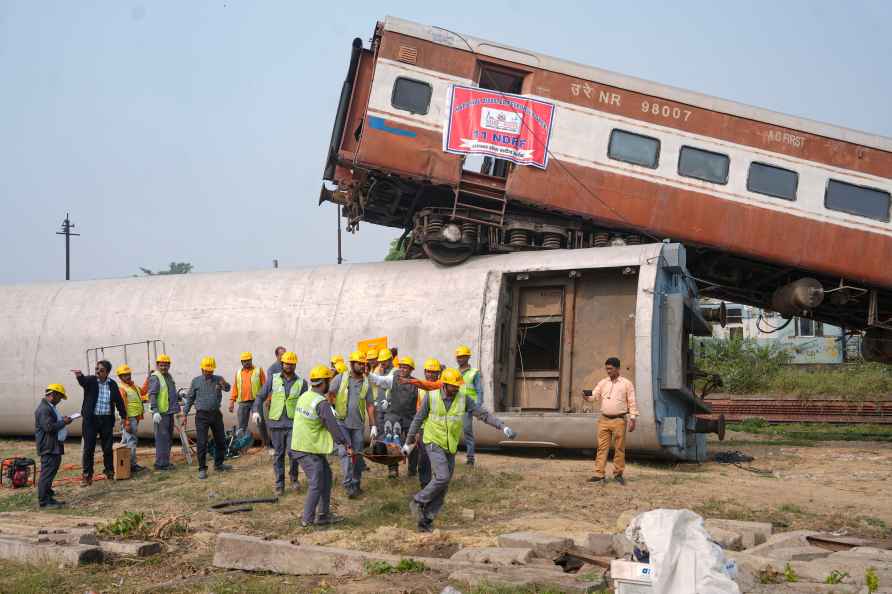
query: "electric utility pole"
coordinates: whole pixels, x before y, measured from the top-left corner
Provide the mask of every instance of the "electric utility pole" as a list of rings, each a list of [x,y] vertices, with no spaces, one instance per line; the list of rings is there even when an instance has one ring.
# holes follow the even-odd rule
[[[62,232],[56,232],[57,235],[65,235],[65,281],[70,280],[70,236],[79,236],[80,234],[71,231],[75,226],[70,220],[70,215],[66,212],[66,216],[62,223]]]

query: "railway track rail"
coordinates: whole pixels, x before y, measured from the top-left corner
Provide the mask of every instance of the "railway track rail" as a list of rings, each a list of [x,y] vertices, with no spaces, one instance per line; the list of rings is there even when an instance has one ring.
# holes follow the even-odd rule
[[[892,424],[892,401],[879,401],[849,402],[837,400],[770,400],[706,399],[714,414],[724,414],[727,421],[741,421],[751,418],[761,418],[770,423],[800,422]]]

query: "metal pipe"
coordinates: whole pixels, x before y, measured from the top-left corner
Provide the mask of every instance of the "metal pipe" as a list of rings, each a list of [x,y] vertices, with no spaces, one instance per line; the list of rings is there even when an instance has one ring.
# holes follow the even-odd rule
[[[328,155],[322,179],[333,181],[338,151],[347,116],[360,54],[362,49],[362,42],[361,38],[355,38],[352,43],[351,57],[346,77],[343,84],[329,147]]]

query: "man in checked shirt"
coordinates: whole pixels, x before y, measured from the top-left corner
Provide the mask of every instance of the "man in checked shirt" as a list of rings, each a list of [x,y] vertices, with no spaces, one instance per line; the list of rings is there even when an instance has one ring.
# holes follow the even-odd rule
[[[594,475],[588,481],[594,483],[606,483],[605,473],[606,461],[612,438],[614,442],[614,480],[621,485],[625,485],[623,474],[625,463],[625,437],[628,417],[628,432],[634,431],[639,413],[632,382],[620,376],[620,360],[616,357],[609,357],[605,363],[607,377],[601,380],[592,392],[584,391],[583,396],[588,401],[597,401],[600,405],[601,416],[597,426],[597,451]]]

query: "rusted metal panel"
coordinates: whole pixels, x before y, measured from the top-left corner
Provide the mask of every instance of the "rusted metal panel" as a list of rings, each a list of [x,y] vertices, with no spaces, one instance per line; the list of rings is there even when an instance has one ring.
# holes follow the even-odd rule
[[[562,287],[525,287],[520,290],[520,295],[519,316],[524,317],[549,316],[562,316],[562,305],[564,292]]]
[[[370,115],[365,123],[362,140],[357,157],[358,163],[366,167],[383,169],[411,177],[427,180],[437,184],[457,185],[460,177],[461,157],[442,151],[441,133],[412,127],[383,118]],[[380,127],[375,127],[369,120],[376,117],[381,121]],[[401,130],[412,135],[401,134]]]
[[[581,166],[553,159],[548,169],[518,168],[510,175],[507,186],[507,196],[568,213],[584,215],[607,225],[645,230],[659,237],[670,237],[695,245],[704,245],[759,259],[891,287],[888,262],[892,249],[892,237],[871,232],[723,199],[702,192],[674,187]]]
[[[341,150],[356,153],[359,143],[355,133],[363,122],[365,116],[374,68],[374,56],[369,50],[364,50],[360,55],[360,59],[355,78],[352,97],[340,146]]]
[[[401,46],[409,46],[417,49],[416,66],[423,68],[446,74],[470,78],[474,75],[476,66],[476,58],[472,53],[445,47],[432,42],[390,31],[385,31],[382,36],[378,57],[399,61]]]
[[[519,404],[522,410],[557,410],[559,405],[559,378],[556,373],[551,377],[527,377],[520,376],[515,379],[515,389],[519,397]]]
[[[586,402],[580,393],[584,389],[591,389],[605,376],[604,361],[610,356],[620,357],[623,376],[633,381],[635,377],[635,313],[637,294],[637,275],[623,275],[620,269],[602,270],[586,270],[576,281],[572,364],[571,397],[569,405],[573,412],[589,412],[597,409],[597,403]]]

